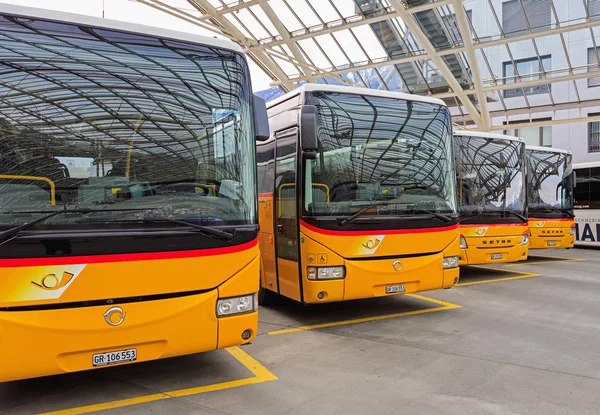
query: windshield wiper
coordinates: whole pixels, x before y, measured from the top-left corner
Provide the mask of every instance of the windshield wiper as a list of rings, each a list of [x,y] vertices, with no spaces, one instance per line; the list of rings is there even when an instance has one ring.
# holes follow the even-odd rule
[[[566,214],[570,217],[573,218],[576,216],[568,209],[562,208],[548,207],[544,207],[542,208],[538,208],[530,209],[534,212],[538,211],[543,212],[561,212]]]
[[[463,215],[462,214],[463,218],[467,218],[477,216],[484,216],[484,214],[488,213],[500,213],[498,212],[510,214],[516,216],[524,222],[526,223],[528,222],[528,218],[521,214],[512,210],[491,210],[481,209],[477,209],[467,212],[466,211]]]
[[[9,241],[19,234],[20,232],[46,220],[58,215],[72,213],[88,214],[92,212],[109,212],[131,210],[147,210],[145,209],[101,209],[79,208],[74,209],[66,209],[49,212],[47,211],[8,211],[3,213],[6,214],[40,213],[45,213],[47,214],[34,220],[8,229],[0,232],[0,245],[1,245]]]
[[[432,211],[428,210],[420,209],[415,209],[411,208],[406,211],[409,212],[416,214],[428,214],[433,216],[436,218],[445,222],[450,222],[454,219],[452,217]]]
[[[190,227],[209,236],[215,237],[227,241],[229,241],[233,239],[235,235],[235,232],[229,232],[218,229],[212,227],[200,225],[182,220],[175,219],[166,217],[159,217],[155,218],[144,218],[143,221],[152,223],[161,222],[169,222],[181,225]]]
[[[361,215],[363,214],[374,207],[378,206],[379,205],[379,201],[375,201],[370,204],[363,207],[353,214],[343,219],[338,220],[338,222],[337,222],[339,226],[345,226],[352,222]]]
[[[528,223],[528,218],[521,214],[517,212],[510,210],[505,210],[500,212],[511,214],[518,217],[520,219],[525,223]]]

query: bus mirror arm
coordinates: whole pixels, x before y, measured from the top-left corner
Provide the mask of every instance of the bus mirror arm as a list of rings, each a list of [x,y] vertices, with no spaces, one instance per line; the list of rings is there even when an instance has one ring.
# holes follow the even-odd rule
[[[253,95],[254,121],[255,133],[256,141],[267,141],[270,136],[270,131],[269,127],[267,110],[265,101],[257,95]]]
[[[301,107],[300,120],[300,139],[302,152],[307,154],[311,153],[315,153],[315,158],[318,147],[317,120],[317,110],[315,106],[311,105],[305,105]]]
[[[317,159],[317,151],[303,151],[302,154],[303,159],[306,160],[313,160]]]
[[[573,188],[576,188],[577,184],[577,175],[575,170],[573,170],[572,173],[572,178]]]

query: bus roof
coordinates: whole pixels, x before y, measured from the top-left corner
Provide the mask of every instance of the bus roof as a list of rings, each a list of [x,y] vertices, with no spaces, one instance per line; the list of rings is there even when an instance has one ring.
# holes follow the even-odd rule
[[[476,137],[490,138],[504,140],[511,140],[523,142],[524,140],[520,137],[505,135],[492,133],[473,130],[453,130],[454,135],[459,135],[463,136]]]
[[[527,145],[526,148],[528,150],[532,150],[545,152],[558,153],[570,154],[572,153],[568,150],[560,149],[559,148],[547,147],[537,146]]]
[[[401,99],[411,101],[430,103],[446,106],[442,100],[435,98],[398,92],[378,90],[368,88],[344,86],[321,84],[307,83],[268,103],[266,107],[270,108],[276,105],[304,92],[316,91],[344,93]]]
[[[600,161],[594,161],[592,162],[586,162],[573,164],[573,169],[591,168],[600,167]]]
[[[126,22],[78,14],[7,4],[0,3],[0,14],[7,14],[17,16],[49,20],[57,22],[74,24],[114,30],[157,37],[183,41],[230,50],[236,52],[243,53],[242,48],[237,44],[231,41],[166,29]]]

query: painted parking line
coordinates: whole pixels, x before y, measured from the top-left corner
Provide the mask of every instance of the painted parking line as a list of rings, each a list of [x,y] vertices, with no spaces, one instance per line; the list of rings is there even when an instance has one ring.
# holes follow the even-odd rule
[[[514,267],[517,266],[535,265],[542,264],[569,262],[581,261],[585,261],[585,258],[577,258],[559,257],[549,256],[547,257],[533,257],[536,258],[543,259],[540,261],[524,261],[517,263],[506,264],[506,266]]]
[[[256,360],[238,347],[224,349],[228,352],[254,375],[253,377],[190,388],[154,394],[102,403],[45,413],[39,415],[74,415],[100,411],[136,405],[157,401],[222,390],[277,380],[278,378]]]
[[[518,274],[518,275],[511,277],[504,277],[473,281],[465,282],[457,284],[457,286],[466,286],[497,282],[524,279],[538,277],[542,274],[519,271],[515,271],[508,269],[502,268],[498,268],[482,266],[472,266],[473,268],[493,270],[494,271],[500,271]]]
[[[439,305],[439,307],[434,307],[425,309],[389,314],[340,321],[303,326],[291,328],[276,330],[267,333],[270,335],[278,335],[325,328],[345,325],[361,323],[381,320],[409,316],[460,308],[463,306],[415,294],[403,294],[406,296]]]

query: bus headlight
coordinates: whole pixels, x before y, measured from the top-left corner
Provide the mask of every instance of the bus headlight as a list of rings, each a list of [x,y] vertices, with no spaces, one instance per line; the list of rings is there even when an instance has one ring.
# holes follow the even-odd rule
[[[307,279],[312,280],[328,280],[341,279],[345,278],[345,268],[342,266],[335,266],[331,267],[307,267]]]
[[[257,296],[253,294],[251,295],[246,295],[238,297],[234,297],[223,299],[219,299],[217,302],[217,306],[216,308],[218,317],[227,316],[255,311],[257,302],[255,297]]]
[[[521,245],[527,245],[529,241],[529,230],[528,230],[524,232],[523,233],[521,239]]]
[[[460,236],[460,249],[467,249],[468,246],[465,238],[461,235]]]
[[[577,225],[573,224],[570,229],[570,234],[571,236],[575,235],[576,227],[576,226]]]
[[[451,257],[444,257],[443,260],[443,269],[448,269],[457,268],[459,265],[459,257],[457,256],[453,256]]]

